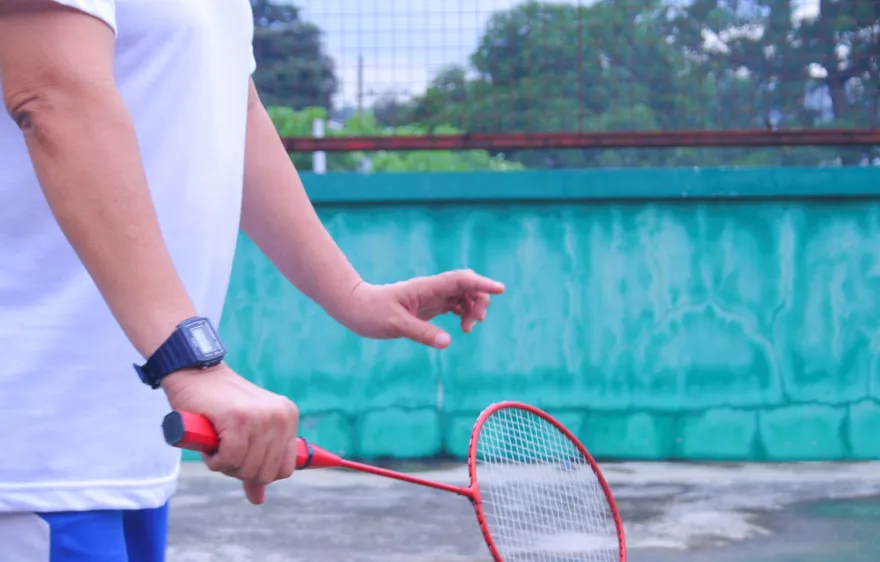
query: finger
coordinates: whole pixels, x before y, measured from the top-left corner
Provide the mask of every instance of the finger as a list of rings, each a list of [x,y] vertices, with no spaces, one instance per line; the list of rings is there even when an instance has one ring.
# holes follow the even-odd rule
[[[293,474],[297,465],[298,445],[297,437],[294,435],[289,441],[286,450],[279,477],[283,479],[290,478]]]
[[[466,295],[453,295],[448,297],[447,304],[448,311],[460,316],[467,313],[470,302],[466,297]]]
[[[267,486],[262,484],[247,481],[243,481],[243,488],[249,502],[255,505],[260,505],[264,503],[265,499]]]
[[[462,270],[458,272],[457,285],[462,292],[471,293],[475,293],[484,292],[490,294],[500,294],[504,292],[505,288],[504,284],[500,282],[478,274],[471,270]]]
[[[212,471],[225,473],[239,469],[247,456],[248,444],[247,434],[240,425],[234,429],[223,431],[218,434],[220,446],[217,452],[209,455],[203,455],[203,459],[207,467]]]
[[[485,292],[491,294],[499,294],[503,293],[505,287],[502,283],[480,275],[471,270],[457,270],[440,274],[432,278],[426,278],[426,282],[437,283],[433,290],[447,295]]]
[[[251,419],[243,429],[248,438],[246,454],[238,465],[224,471],[224,473],[244,481],[256,481],[257,476],[259,469],[267,455],[268,443],[262,436],[271,429],[266,420]]]
[[[286,435],[284,441],[285,445],[281,459],[279,469],[275,477],[277,479],[285,479],[291,477],[296,467],[299,447],[298,438],[298,431],[299,411],[297,406],[292,401],[287,400],[288,423]]]
[[[451,341],[450,335],[439,328],[414,316],[401,307],[400,312],[394,318],[393,323],[396,324],[396,330],[400,336],[438,349],[443,349],[447,347]]]
[[[462,331],[466,333],[470,332],[476,322],[474,311],[475,302],[469,294],[462,297],[462,301],[464,304],[460,323]]]
[[[253,480],[257,483],[267,485],[276,480],[286,477],[281,475],[282,467],[286,457],[289,440],[297,435],[299,412],[295,404],[285,397],[278,395],[272,405],[272,410],[267,419],[267,428],[260,437],[266,444],[266,454],[262,462],[257,468],[257,475]]]
[[[475,295],[472,308],[472,312],[474,319],[480,322],[485,321],[491,297],[488,293],[479,293]]]
[[[473,302],[471,298],[466,294],[461,296],[457,300],[458,306],[462,314],[465,315],[469,314]]]
[[[257,466],[256,471],[255,483],[260,484],[267,485],[276,480],[281,471],[281,467],[286,454],[287,444],[287,440],[286,422],[282,422],[282,426],[274,427],[265,434],[263,438],[267,444],[265,455],[261,463]]]

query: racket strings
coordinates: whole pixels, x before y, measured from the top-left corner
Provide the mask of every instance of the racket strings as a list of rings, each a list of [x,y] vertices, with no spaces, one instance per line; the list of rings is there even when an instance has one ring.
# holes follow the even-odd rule
[[[569,438],[551,423],[526,410],[507,408],[498,411],[486,419],[477,437],[477,480],[481,494],[482,508],[488,529],[502,559],[506,562],[619,562],[620,556],[615,520],[604,491],[589,461]]]

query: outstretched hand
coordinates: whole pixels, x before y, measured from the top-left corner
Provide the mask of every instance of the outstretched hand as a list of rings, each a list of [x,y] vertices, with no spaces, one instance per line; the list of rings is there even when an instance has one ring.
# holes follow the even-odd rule
[[[505,287],[502,283],[477,274],[470,270],[456,270],[429,277],[420,277],[388,285],[371,285],[363,282],[353,290],[349,302],[349,315],[344,324],[360,336],[378,339],[406,338],[439,349],[445,348],[451,343],[451,336],[428,321],[442,314],[453,313],[460,317],[461,329],[466,333],[471,332],[477,322],[483,322],[486,318],[491,296],[503,293]]]

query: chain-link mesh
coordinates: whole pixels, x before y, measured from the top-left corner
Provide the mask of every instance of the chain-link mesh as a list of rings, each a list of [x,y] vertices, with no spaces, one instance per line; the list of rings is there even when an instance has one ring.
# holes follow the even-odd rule
[[[470,135],[452,148],[480,148],[531,153],[506,155],[530,168],[546,167],[768,164],[809,165],[841,156],[841,151],[798,151],[781,159],[775,152],[728,149],[720,153],[662,152],[577,154],[571,150],[648,147],[844,145],[877,143],[880,115],[880,3],[876,0],[453,0],[298,0],[284,4],[253,0],[257,17],[255,48],[259,67],[255,77],[265,103],[298,109],[322,107],[331,122],[325,139],[311,139],[310,123],[304,118],[302,130],[284,131],[295,151],[314,150],[310,140],[330,151],[448,149],[450,145],[428,142],[435,138]],[[856,163],[872,156],[855,149],[847,160]],[[389,136],[401,139],[389,145],[375,139]]]
[[[503,408],[489,416],[478,434],[476,479],[480,490],[487,528],[504,562],[620,562],[621,558],[616,525],[610,503],[589,461],[563,432],[541,417],[520,408]]]

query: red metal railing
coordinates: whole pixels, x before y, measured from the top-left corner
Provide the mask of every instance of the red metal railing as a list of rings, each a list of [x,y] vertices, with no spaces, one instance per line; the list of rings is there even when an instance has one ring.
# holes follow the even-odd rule
[[[282,140],[289,152],[322,152],[434,150],[466,150],[481,149],[502,151],[513,150],[612,148],[730,147],[817,146],[880,146],[880,130],[828,129],[820,130],[761,131],[757,130],[722,131],[624,132],[572,133],[514,133],[413,136],[368,136],[325,138],[287,137]]]

